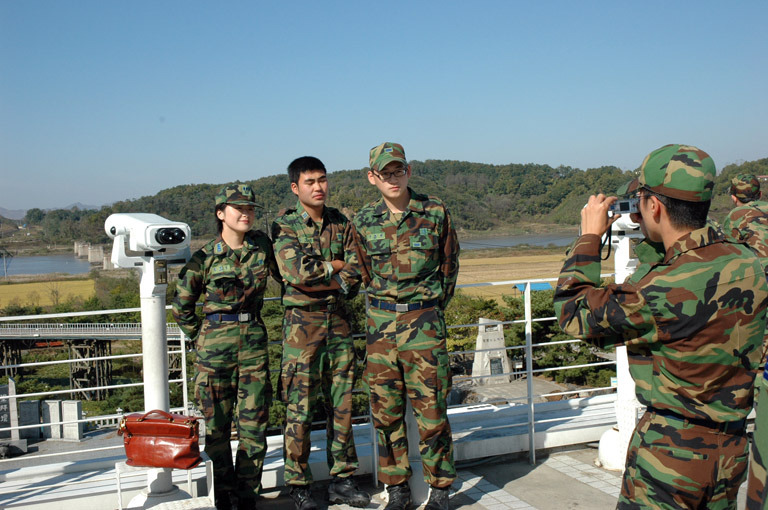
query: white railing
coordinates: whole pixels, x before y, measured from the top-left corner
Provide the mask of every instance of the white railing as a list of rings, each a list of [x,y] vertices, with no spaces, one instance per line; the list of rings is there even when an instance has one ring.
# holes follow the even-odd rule
[[[475,377],[464,375],[454,376],[454,382],[483,378],[504,377],[527,378],[526,397],[508,398],[489,403],[525,403],[528,407],[529,457],[531,462],[535,463],[535,435],[536,419],[534,411],[534,402],[536,398],[565,397],[577,394],[613,390],[609,387],[591,388],[539,394],[534,394],[532,383],[534,374],[563,370],[604,366],[615,366],[615,361],[603,361],[586,364],[533,369],[533,350],[560,344],[578,343],[578,340],[570,340],[533,344],[533,322],[555,321],[556,317],[533,318],[531,306],[532,284],[543,282],[555,282],[556,278],[546,279],[516,280],[459,285],[458,288],[523,285],[524,319],[509,321],[500,321],[495,324],[523,324],[525,328],[525,345],[506,347],[506,351],[524,351],[525,369],[491,375],[487,374]],[[68,337],[80,334],[100,334],[107,338],[123,333],[140,339],[140,324],[126,323],[102,324],[76,324],[56,323],[55,319],[88,315],[109,315],[138,312],[138,308],[126,309],[8,317],[0,317],[0,340],[15,336],[33,336],[37,332],[56,335],[66,331]],[[179,354],[183,377],[168,382],[182,385],[183,407],[171,409],[177,412],[191,412],[191,406],[187,399],[188,391],[188,378],[186,374],[186,349],[179,346],[184,343],[181,332],[175,324],[168,324],[169,354]],[[11,398],[19,399],[72,394],[90,390],[113,389],[144,386],[142,381],[89,388],[37,392],[10,396],[0,396],[0,403]],[[0,370],[14,368],[31,368],[50,365],[136,358],[142,358],[142,353],[30,363],[2,366]],[[120,414],[88,417],[77,420],[15,427],[0,427],[0,432],[19,429],[79,423],[88,423],[103,427],[119,422]],[[448,329],[459,328],[477,328],[479,323],[448,325]],[[472,350],[448,353],[452,356],[467,356],[483,351]],[[52,324],[18,324],[28,320],[51,320]],[[358,416],[357,419],[366,418],[370,421],[370,416]],[[266,300],[279,300],[279,298],[267,298]],[[517,423],[508,427],[520,427]],[[465,407],[465,404],[451,407]],[[494,352],[500,349],[487,349]]]

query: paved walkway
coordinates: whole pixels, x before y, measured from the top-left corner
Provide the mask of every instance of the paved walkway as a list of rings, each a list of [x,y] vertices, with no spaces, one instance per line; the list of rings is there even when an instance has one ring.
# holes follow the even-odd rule
[[[529,464],[526,457],[497,458],[479,462],[473,465],[461,466],[451,496],[451,509],[469,510],[614,510],[620,490],[621,473],[596,467],[593,463],[598,454],[596,448],[583,447],[576,449],[552,453],[539,459],[535,467]],[[293,505],[285,490],[266,493],[263,507],[269,510],[293,510]],[[359,478],[360,486],[374,495],[369,509],[383,508],[385,504],[383,487],[374,488],[369,475]],[[340,510],[353,509],[344,505],[328,505],[324,500],[325,483],[318,485],[314,493],[321,509]],[[740,490],[739,508],[744,508],[746,484]]]
[[[593,463],[598,451],[592,448],[581,449],[555,453],[539,459],[536,466],[529,465],[526,457],[519,456],[486,460],[459,468],[458,478],[454,484],[451,496],[451,508],[470,510],[497,510],[510,509],[533,510],[563,510],[567,509],[614,510],[620,488],[620,474],[595,467]],[[286,490],[265,493],[264,506],[270,510],[288,510],[294,508]],[[374,488],[369,475],[359,478],[360,486],[375,496],[368,508],[381,508],[385,504],[383,487]],[[328,505],[322,500],[326,484],[318,485],[314,493],[322,509],[329,508],[335,510],[351,508],[344,505]]]

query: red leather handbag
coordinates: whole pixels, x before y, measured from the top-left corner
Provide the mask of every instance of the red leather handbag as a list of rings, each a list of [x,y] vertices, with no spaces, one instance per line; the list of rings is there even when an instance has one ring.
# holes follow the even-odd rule
[[[153,410],[143,414],[136,413],[125,416],[119,425],[118,434],[124,435],[124,444],[128,465],[165,468],[186,469],[191,469],[201,462],[199,447],[199,418],[176,414],[171,414],[161,410]]]

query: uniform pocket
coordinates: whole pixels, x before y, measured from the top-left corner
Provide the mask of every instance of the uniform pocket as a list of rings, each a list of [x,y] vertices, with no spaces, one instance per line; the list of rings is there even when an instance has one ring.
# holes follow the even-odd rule
[[[230,303],[237,300],[237,294],[236,279],[234,273],[224,272],[212,276],[209,281],[206,287],[206,296],[205,301],[209,303]]]
[[[647,445],[648,449],[652,451],[657,455],[662,455],[674,459],[687,461],[692,460],[707,460],[709,455],[687,449],[679,448],[667,445]]]
[[[388,274],[392,272],[392,254],[393,248],[392,243],[389,239],[385,238],[383,232],[371,234],[367,242],[367,253],[371,258],[373,271],[379,274]]]
[[[293,391],[296,377],[296,366],[295,362],[286,362],[281,368],[279,391],[279,397],[281,401],[287,404],[292,403],[297,403],[298,399],[297,392]],[[293,396],[293,401],[290,400]]]
[[[411,272],[414,274],[427,273],[431,273],[438,267],[440,258],[436,252],[440,246],[436,236],[423,232],[426,229],[420,229],[419,233],[409,238],[409,247],[410,249],[409,256],[411,263]]]

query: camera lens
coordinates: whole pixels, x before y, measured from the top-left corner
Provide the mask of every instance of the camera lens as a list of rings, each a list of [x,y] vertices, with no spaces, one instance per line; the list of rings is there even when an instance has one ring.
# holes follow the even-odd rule
[[[173,227],[175,228],[161,228],[156,231],[155,235],[155,239],[159,244],[164,245],[181,244],[186,238],[186,234],[182,229]]]

